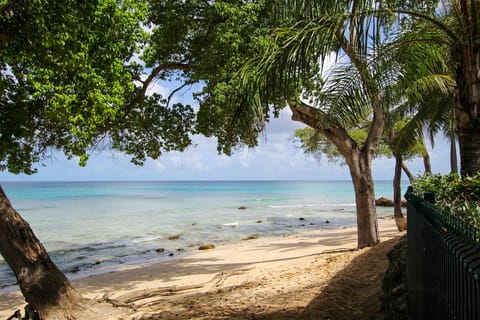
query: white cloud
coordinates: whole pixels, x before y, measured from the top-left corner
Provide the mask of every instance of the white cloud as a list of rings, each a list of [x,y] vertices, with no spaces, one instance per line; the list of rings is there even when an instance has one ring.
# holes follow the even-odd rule
[[[153,82],[153,85],[150,86],[147,91],[147,95],[151,95],[155,93],[160,94],[161,96],[166,98],[170,94],[170,90],[167,88],[163,86],[157,81]]]
[[[240,157],[239,155],[240,160],[240,164],[243,168],[247,168],[247,169],[251,167],[252,159],[252,155],[250,154],[248,149],[243,149],[240,153]]]
[[[158,160],[154,160],[154,165],[159,171],[164,172],[166,169],[162,162],[161,161],[157,159]]]
[[[183,169],[183,167],[182,158],[178,156],[168,155],[163,157],[167,158],[166,159],[165,161],[170,163],[173,169]]]

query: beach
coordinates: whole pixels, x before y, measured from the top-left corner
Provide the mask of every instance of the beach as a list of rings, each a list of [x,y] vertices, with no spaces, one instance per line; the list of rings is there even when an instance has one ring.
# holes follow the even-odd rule
[[[86,297],[118,306],[118,314],[111,314],[110,319],[304,319],[383,319],[380,313],[381,297],[381,282],[388,263],[387,255],[402,233],[397,231],[393,219],[383,218],[378,220],[382,243],[376,247],[356,250],[356,229],[352,227],[311,230],[282,237],[262,237],[217,246],[212,250],[194,251],[170,261],[134,266],[126,266],[122,269],[73,281],[73,285]],[[0,319],[5,319],[24,304],[20,294],[15,291],[0,295]]]
[[[241,242],[244,238],[255,237],[261,238],[290,236],[305,232],[356,226],[356,212],[353,188],[350,181],[238,181],[106,182],[22,182],[2,184],[16,210],[24,217],[47,250],[55,264],[71,279],[84,278],[88,276],[146,263],[165,262],[196,251],[197,246],[205,243],[219,246]],[[0,255],[0,294],[15,283],[14,276]],[[391,181],[379,181],[374,184],[379,196],[391,197],[393,192]],[[377,215],[381,217],[392,214],[391,208],[377,207]]]

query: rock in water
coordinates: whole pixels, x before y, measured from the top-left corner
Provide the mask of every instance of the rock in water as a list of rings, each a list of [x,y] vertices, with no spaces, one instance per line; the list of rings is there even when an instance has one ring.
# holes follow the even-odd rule
[[[215,247],[216,246],[212,244],[208,244],[206,245],[200,245],[198,249],[199,250],[205,250],[214,249]]]
[[[393,207],[394,205],[394,201],[391,199],[385,197],[381,197],[375,200],[375,204],[378,206],[389,207]],[[402,199],[401,202],[401,206],[404,207],[408,204],[407,203],[406,200]]]

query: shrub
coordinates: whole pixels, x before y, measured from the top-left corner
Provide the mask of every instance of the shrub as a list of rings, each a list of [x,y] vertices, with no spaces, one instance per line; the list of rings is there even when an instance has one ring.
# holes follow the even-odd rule
[[[435,192],[436,206],[461,218],[471,224],[476,228],[480,230],[480,173],[472,177],[461,177],[457,174],[439,175],[441,174],[429,174],[417,177],[412,184],[413,192],[418,196],[422,198],[425,192]]]

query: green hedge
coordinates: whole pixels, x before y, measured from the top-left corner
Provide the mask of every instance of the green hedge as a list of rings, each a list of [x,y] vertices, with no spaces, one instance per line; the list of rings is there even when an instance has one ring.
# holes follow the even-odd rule
[[[442,175],[440,174],[429,174],[417,177],[412,184],[414,194],[422,198],[425,192],[431,192],[435,193],[436,206],[457,216],[474,226],[475,228],[480,230],[480,173],[472,177],[461,177],[457,174]]]

